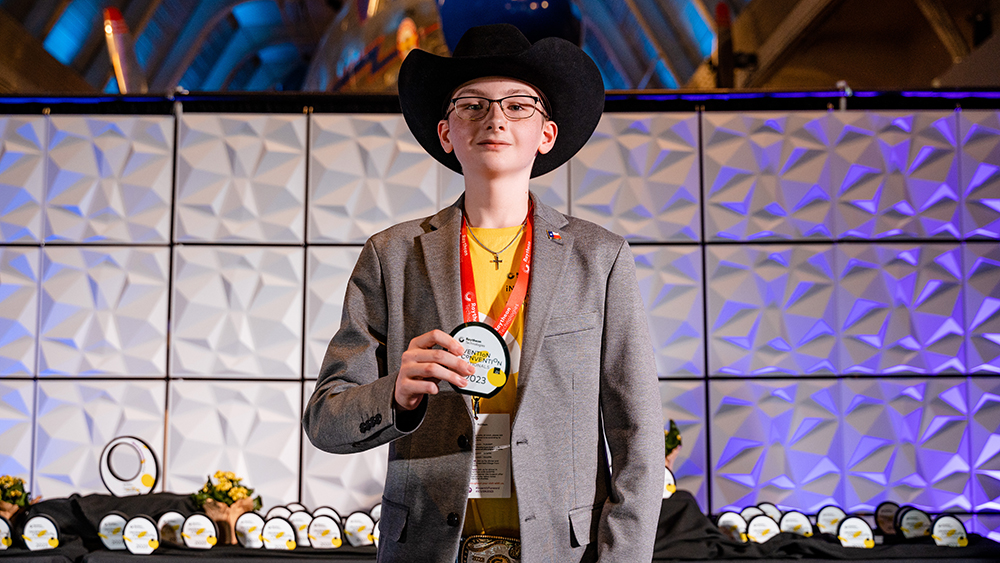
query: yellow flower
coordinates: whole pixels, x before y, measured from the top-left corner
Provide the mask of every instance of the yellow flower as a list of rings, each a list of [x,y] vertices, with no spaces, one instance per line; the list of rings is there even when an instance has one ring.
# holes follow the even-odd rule
[[[216,471],[214,475],[215,479],[220,480],[224,478],[225,478],[225,472],[221,471]]]
[[[238,480],[234,473],[232,472],[226,472],[225,474],[225,478],[231,480]]]
[[[247,497],[247,489],[244,487],[236,487],[229,490],[229,497],[235,501],[240,500]]]
[[[227,479],[222,479],[216,488],[221,491],[229,491],[232,487],[232,482]]]
[[[17,497],[23,496],[22,495],[21,491],[15,490],[11,490],[13,491],[9,491],[10,496],[14,498],[19,498]]]

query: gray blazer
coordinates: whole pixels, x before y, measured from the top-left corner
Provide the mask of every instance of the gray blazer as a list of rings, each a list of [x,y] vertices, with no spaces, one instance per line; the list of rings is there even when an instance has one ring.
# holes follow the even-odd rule
[[[524,562],[616,561],[635,563],[651,559],[663,483],[662,417],[654,358],[630,249],[623,239],[594,224],[561,214],[532,197],[534,204],[533,254],[511,447]],[[366,243],[348,284],[341,327],[328,347],[316,388],[304,411],[303,425],[314,446],[333,453],[359,452],[391,441],[380,523],[379,561],[455,561],[464,519],[474,447],[471,400],[442,382],[439,394],[427,397],[414,412],[393,410],[393,390],[402,355],[412,338],[435,328],[449,332],[463,321],[460,298],[459,243],[463,198],[428,219],[402,223],[373,236]],[[602,409],[608,460],[600,426]]]

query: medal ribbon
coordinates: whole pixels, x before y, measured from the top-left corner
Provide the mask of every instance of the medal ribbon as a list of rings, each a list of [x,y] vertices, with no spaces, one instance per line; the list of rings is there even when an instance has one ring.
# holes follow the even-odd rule
[[[520,260],[517,279],[513,289],[508,297],[503,313],[495,322],[494,328],[503,337],[507,332],[523,304],[527,291],[529,278],[532,246],[533,204],[529,206],[523,237],[523,246],[524,250]],[[479,322],[475,283],[467,233],[468,227],[463,214],[460,248],[461,260],[461,285],[463,305],[463,317],[465,322]]]

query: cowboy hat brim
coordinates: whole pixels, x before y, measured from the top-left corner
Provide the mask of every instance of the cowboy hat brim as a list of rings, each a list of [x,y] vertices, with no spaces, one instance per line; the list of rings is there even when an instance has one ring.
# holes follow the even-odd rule
[[[579,48],[566,40],[552,37],[542,39],[524,49],[514,53],[443,57],[419,50],[411,51],[401,65],[398,82],[400,104],[404,118],[415,138],[429,154],[452,170],[462,173],[461,165],[453,153],[446,153],[439,142],[437,124],[444,116],[451,94],[460,86],[475,79],[494,76],[513,78],[534,86],[546,98],[550,118],[559,126],[556,141],[549,153],[536,155],[531,174],[532,179],[553,170],[567,161],[581,149],[595,130],[604,109],[604,90],[602,77],[595,63]],[[496,29],[502,26],[482,26]],[[483,28],[473,28],[468,34]]]

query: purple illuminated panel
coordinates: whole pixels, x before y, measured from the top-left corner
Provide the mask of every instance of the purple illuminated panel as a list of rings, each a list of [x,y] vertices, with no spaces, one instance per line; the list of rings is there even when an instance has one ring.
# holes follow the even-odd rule
[[[836,310],[833,299],[835,284],[832,246],[827,244],[792,246],[712,246],[707,249],[709,353],[709,373],[725,375],[773,375],[830,374],[838,372],[835,353],[836,333]]]
[[[956,119],[954,113],[921,111],[909,113],[841,112],[831,113],[828,130],[833,146],[829,174],[837,200],[836,233],[837,238],[873,239],[913,237],[961,238],[961,218]]]
[[[773,502],[784,510],[795,509],[811,513],[828,504],[842,505],[844,469],[840,414],[840,382],[836,380],[744,380],[740,381],[712,381],[709,385],[712,424],[711,447],[713,474],[712,508],[714,512],[738,509],[764,501]]]
[[[978,511],[986,510],[1000,511],[1000,378],[970,378],[969,399],[970,410],[971,462],[973,474],[972,479],[972,497],[974,509]],[[999,532],[1000,528],[993,528]]]
[[[1000,239],[1000,111],[962,111],[959,123],[962,142],[962,170],[961,177],[964,200],[964,232],[967,237],[974,238]]]
[[[676,381],[660,380],[660,391],[665,430],[669,420],[675,420],[681,433],[682,445],[673,463],[672,470],[677,481],[678,489],[690,492],[696,499],[703,511],[708,512],[707,484],[708,464],[706,456],[705,405],[705,383],[701,381]]]
[[[828,239],[832,237],[833,193],[830,176],[831,136],[828,130],[830,121],[828,112],[812,112],[795,114],[756,112],[752,113],[708,113],[703,116],[703,167],[705,194],[706,236],[711,240],[806,239]]]
[[[635,260],[638,284],[645,306],[648,324],[656,355],[657,372],[661,378],[704,374],[704,337],[701,248],[697,245],[637,246],[632,248]]]
[[[966,315],[968,320],[967,345],[969,373],[1000,374],[1000,249],[995,242],[968,242],[964,249]]]
[[[838,324],[841,335],[841,370],[845,373],[876,374],[919,374],[962,373],[965,369],[965,327],[962,302],[962,256],[959,244],[901,244],[859,245],[841,244],[836,247]]]
[[[937,378],[933,379],[847,379],[842,382],[844,412],[843,443],[846,466],[846,494],[843,507],[847,511],[872,511],[880,502],[888,500],[934,512],[971,509],[968,418],[968,383],[966,378]]]

